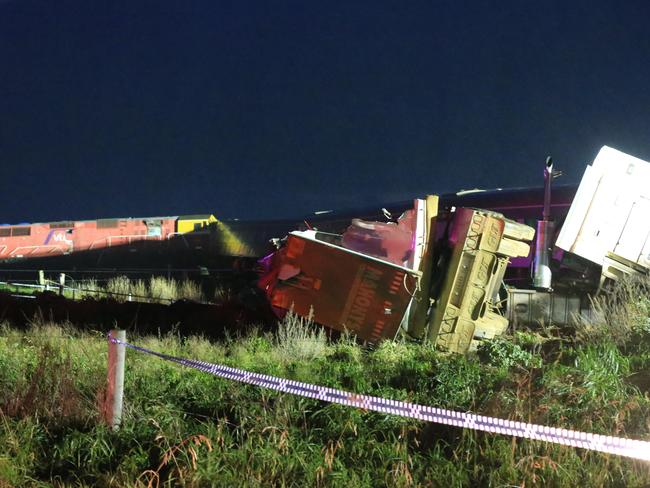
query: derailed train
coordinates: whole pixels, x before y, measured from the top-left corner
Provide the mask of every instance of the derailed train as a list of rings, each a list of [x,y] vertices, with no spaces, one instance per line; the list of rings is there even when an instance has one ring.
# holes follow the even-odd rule
[[[633,272],[645,273],[650,266],[649,224],[650,172],[648,163],[605,147],[587,170],[580,186],[550,188],[554,173],[550,163],[544,168],[545,188],[460,192],[427,199],[389,204],[382,208],[319,212],[303,218],[260,221],[218,220],[211,215],[65,222],[0,227],[0,273],[17,268],[79,270],[92,274],[94,270],[110,268],[116,273],[128,268],[207,273],[245,263],[245,270],[263,256],[260,286],[279,312],[292,308],[303,315],[314,313],[316,321],[336,329],[350,329],[369,342],[396,335],[398,329],[416,338],[434,340],[444,349],[462,351],[475,346],[477,340],[499,333],[508,322],[552,321],[560,324],[570,322],[575,315],[588,313],[586,296],[597,289],[603,278]],[[500,242],[483,246],[480,235],[494,228]],[[487,272],[463,273],[472,261]],[[445,323],[451,324],[447,342],[440,340]],[[354,269],[347,287],[341,285],[344,274]],[[464,306],[454,293],[470,297]],[[451,322],[445,313],[460,313]],[[378,273],[378,268],[391,269],[391,273]],[[387,296],[369,291],[384,290]],[[374,313],[367,313],[372,301]],[[398,294],[402,303],[395,307]]]
[[[607,279],[617,279],[624,275],[648,275],[650,265],[650,163],[603,146],[592,166],[588,166],[578,189],[569,205],[558,212],[558,201],[552,199],[551,186],[554,174],[550,157],[544,170],[545,184],[541,208],[533,227],[525,223],[528,207],[505,202],[502,206],[490,205],[491,210],[451,206],[448,200],[440,213],[440,199],[436,196],[419,199],[394,224],[356,219],[342,235],[313,230],[291,232],[280,249],[267,258],[267,270],[261,282],[271,302],[281,313],[291,309],[333,329],[349,330],[370,343],[402,333],[413,338],[432,342],[444,351],[463,352],[476,348],[480,341],[503,333],[510,322],[552,322],[563,326],[586,316],[591,319],[588,294],[596,292]],[[493,210],[503,210],[510,218]],[[512,284],[502,290],[502,283]]]
[[[13,270],[59,270],[79,273],[90,276],[99,271],[147,270],[172,271],[181,269],[189,275],[232,268],[233,264],[252,268],[258,259],[274,250],[272,240],[286,236],[290,231],[314,228],[327,233],[342,234],[355,218],[371,221],[387,220],[386,215],[398,216],[413,206],[412,200],[370,207],[346,210],[322,211],[297,218],[262,220],[217,219],[212,214],[179,216],[105,219],[0,225],[0,273],[5,276]],[[453,209],[463,207],[482,208],[499,212],[519,222],[534,225],[543,211],[543,188],[523,188],[517,189],[460,192],[439,195],[439,222],[447,222]],[[561,220],[566,216],[577,187],[563,186],[554,189],[552,207],[554,216]],[[532,256],[512,261],[508,271],[508,281],[526,283]]]

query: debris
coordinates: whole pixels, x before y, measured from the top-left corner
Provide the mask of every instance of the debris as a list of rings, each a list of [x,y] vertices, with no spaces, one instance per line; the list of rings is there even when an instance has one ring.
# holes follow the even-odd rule
[[[581,257],[603,268],[602,282],[606,278],[615,278],[624,274],[648,273],[650,267],[650,163],[605,146],[598,153],[592,165],[587,167],[575,197],[556,243],[558,247]]]
[[[341,235],[323,233],[312,230],[291,232],[283,247],[266,259],[267,271],[260,282],[271,302],[280,315],[289,310],[306,317],[312,309],[315,322],[340,331],[348,330],[369,343],[395,337],[400,329],[412,337],[435,342],[441,349],[452,352],[465,352],[476,347],[477,341],[503,333],[509,322],[498,310],[498,293],[509,257],[527,256],[530,249],[528,242],[534,237],[534,229],[510,220],[495,212],[461,208],[452,213],[448,221],[438,221],[438,197],[430,196],[425,200],[415,200],[413,208],[403,213],[396,223],[370,222],[354,219],[346,232]],[[452,224],[439,240],[435,237],[438,225]]]
[[[314,322],[342,331],[350,330],[363,339],[371,342],[394,337],[411,298],[406,286],[415,287],[419,273],[411,269],[328,242],[328,235],[312,230],[291,232],[284,245],[273,257],[274,262],[269,273],[264,278],[266,291],[272,305],[282,314],[291,309],[300,316],[307,317],[313,307]]]
[[[526,257],[529,253],[530,247],[528,243],[534,236],[534,228],[508,220],[501,214],[481,210],[462,208],[457,210],[453,219],[449,239],[442,245],[451,253],[447,267],[438,267],[433,273],[446,276],[439,291],[433,290],[430,297],[436,300],[427,328],[426,339],[446,351],[462,353],[475,349],[479,340],[492,338],[505,332],[509,322],[499,311],[499,291],[510,257]]]

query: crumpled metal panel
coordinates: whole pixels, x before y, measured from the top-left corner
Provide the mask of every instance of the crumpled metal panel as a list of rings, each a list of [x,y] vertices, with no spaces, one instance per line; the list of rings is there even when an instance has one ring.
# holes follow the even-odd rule
[[[340,331],[348,330],[372,344],[384,338],[394,338],[411,298],[410,290],[415,289],[418,272],[316,239],[316,231],[290,232],[285,246],[273,255],[274,262],[271,267],[274,277],[265,276],[265,287],[271,303],[274,307],[284,310],[292,310],[300,316],[312,316],[315,322]]]

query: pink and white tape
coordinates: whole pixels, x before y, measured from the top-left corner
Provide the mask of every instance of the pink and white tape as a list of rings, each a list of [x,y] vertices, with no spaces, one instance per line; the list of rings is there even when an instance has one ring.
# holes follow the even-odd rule
[[[469,429],[529,439],[538,440],[633,458],[650,462],[650,442],[596,434],[496,418],[432,407],[401,401],[359,394],[312,384],[295,381],[201,361],[174,357],[121,341],[111,337],[112,342],[122,344],[126,347],[146,353],[223,378],[264,387],[278,391],[353,407]]]

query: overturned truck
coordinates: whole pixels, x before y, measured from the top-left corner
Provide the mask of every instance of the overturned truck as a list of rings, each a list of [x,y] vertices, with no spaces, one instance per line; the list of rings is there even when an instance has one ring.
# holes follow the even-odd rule
[[[312,316],[315,322],[341,331],[348,330],[369,343],[396,336],[400,330],[414,338],[432,341],[445,351],[464,352],[476,346],[478,339],[495,337],[506,329],[508,322],[498,308],[500,286],[509,258],[528,254],[535,229],[506,219],[502,214],[474,209],[457,209],[447,228],[438,219],[438,197],[431,196],[415,200],[413,209],[406,212],[394,223],[368,222],[355,219],[343,236],[310,230],[290,232],[281,248],[267,259],[268,271],[262,282],[272,305],[281,312],[291,309],[301,316]]]
[[[650,163],[603,146],[592,166],[588,167],[566,218],[552,215],[551,182],[557,175],[549,158],[544,169],[545,185],[543,212],[535,228],[488,209],[466,208],[439,208],[439,198],[434,195],[414,200],[413,208],[403,213],[396,221],[378,222],[355,219],[342,235],[312,229],[290,232],[281,242],[277,251],[261,260],[264,271],[259,283],[279,316],[290,310],[332,329],[351,332],[370,344],[400,335],[433,343],[443,351],[464,353],[475,349],[480,342],[504,333],[511,321],[526,323],[548,321],[564,324],[590,313],[587,295],[597,292],[607,280],[630,274],[646,274],[650,266]],[[531,273],[525,287],[503,285],[512,261],[529,262]]]

